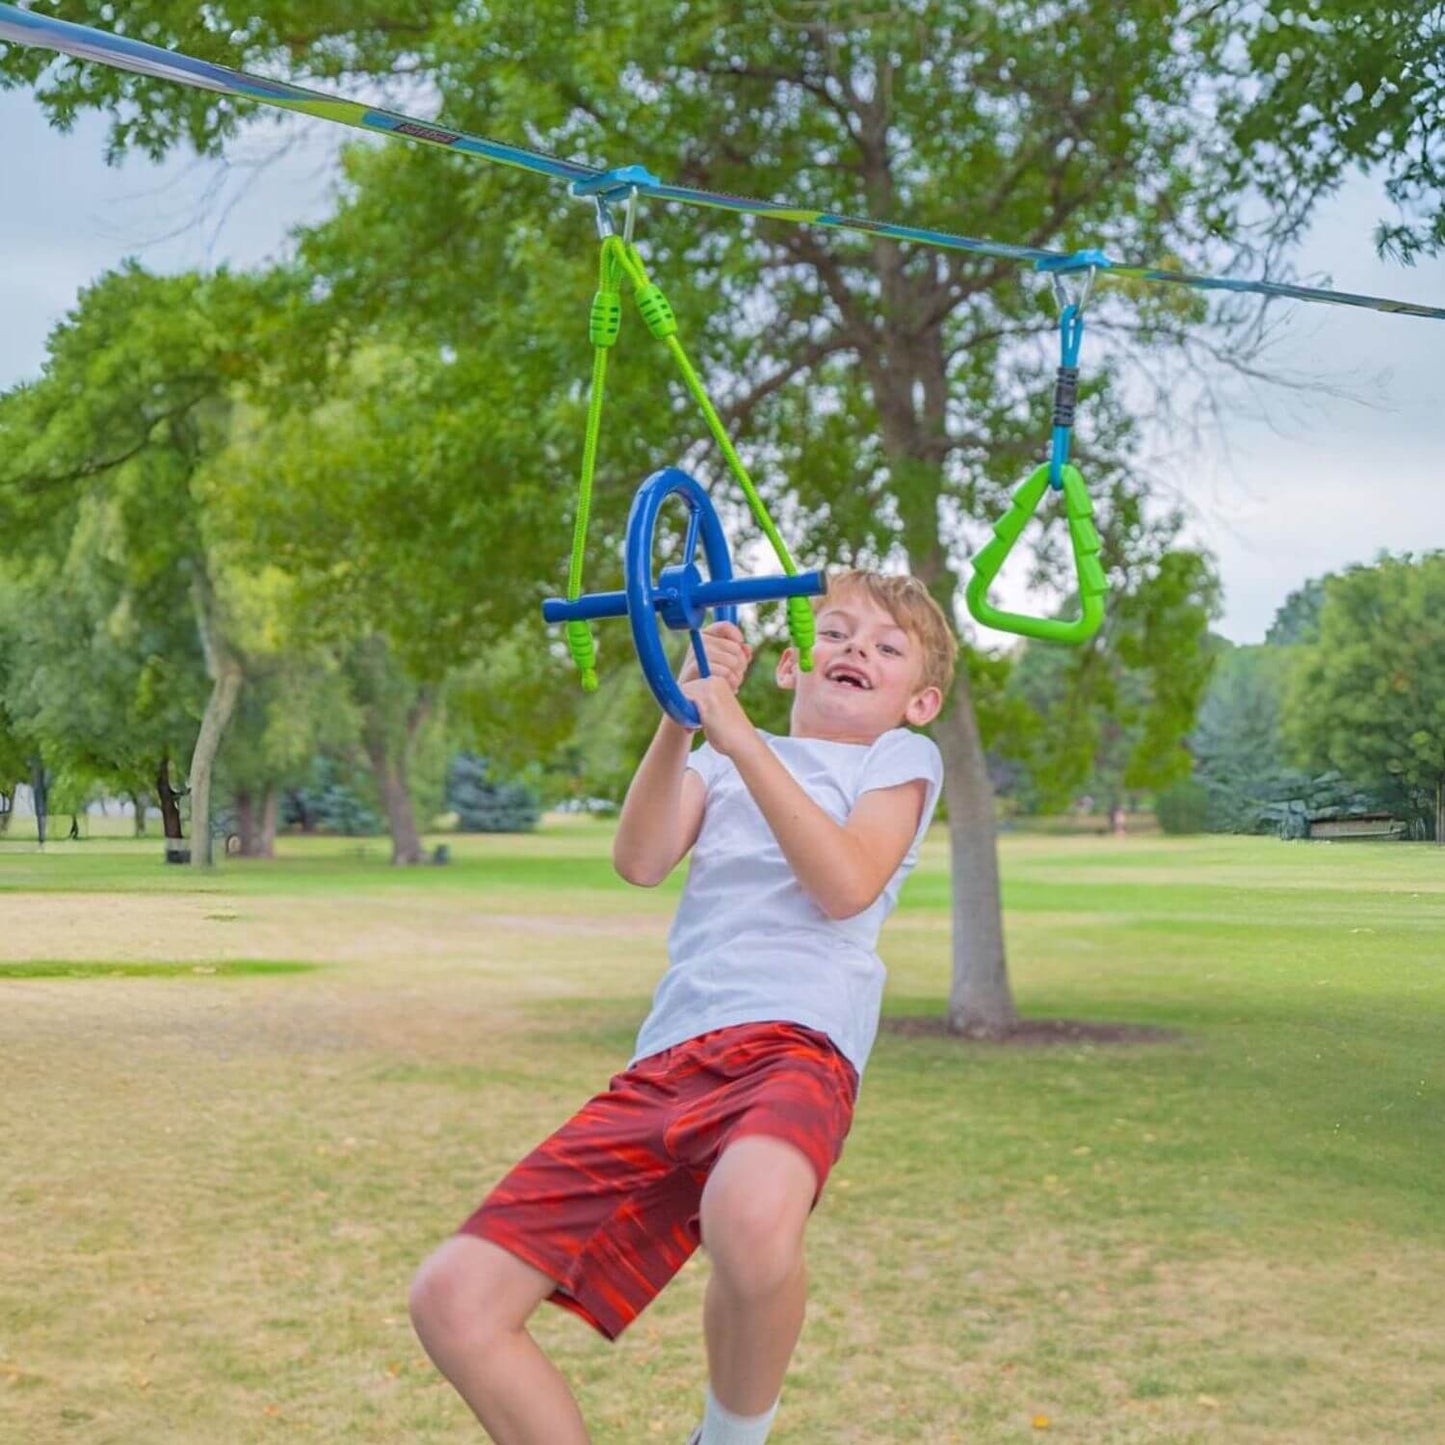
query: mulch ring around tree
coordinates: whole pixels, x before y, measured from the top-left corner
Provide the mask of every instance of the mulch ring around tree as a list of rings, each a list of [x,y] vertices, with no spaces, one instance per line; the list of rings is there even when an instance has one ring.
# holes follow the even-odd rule
[[[976,1033],[951,1030],[945,1016],[923,1017],[884,1017],[880,1023],[881,1030],[913,1037],[949,1037],[962,1042],[1031,1047],[1086,1044],[1142,1044],[1180,1042],[1185,1036],[1177,1031],[1153,1026],[1104,1023],[1062,1019],[1019,1019],[1003,1033]]]

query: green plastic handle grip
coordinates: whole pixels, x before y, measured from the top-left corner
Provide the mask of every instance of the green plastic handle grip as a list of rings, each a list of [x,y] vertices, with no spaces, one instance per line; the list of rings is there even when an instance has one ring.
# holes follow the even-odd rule
[[[1098,558],[1101,544],[1093,522],[1093,506],[1078,468],[1064,464],[1061,475],[1066,511],[1082,608],[1081,616],[1072,621],[1034,617],[1000,610],[989,605],[986,594],[1049,488],[1051,464],[1046,462],[1015,490],[1009,510],[995,525],[993,538],[975,555],[973,575],[965,590],[969,612],[980,624],[1002,631],[1042,640],[1078,645],[1090,639],[1102,625],[1107,582]]]

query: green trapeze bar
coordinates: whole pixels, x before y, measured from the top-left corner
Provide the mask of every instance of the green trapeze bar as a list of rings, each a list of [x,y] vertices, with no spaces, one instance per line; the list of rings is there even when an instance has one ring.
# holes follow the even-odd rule
[[[1103,619],[1107,583],[1099,559],[1100,541],[1093,522],[1093,508],[1079,469],[1066,463],[1060,471],[1082,614],[1073,621],[1034,617],[993,608],[985,595],[1037,509],[1050,484],[1051,462],[1045,462],[1014,491],[1011,507],[993,528],[994,536],[973,558],[973,574],[965,590],[970,613],[981,624],[1000,630],[1047,641],[1075,644],[1087,641],[1098,631]]]

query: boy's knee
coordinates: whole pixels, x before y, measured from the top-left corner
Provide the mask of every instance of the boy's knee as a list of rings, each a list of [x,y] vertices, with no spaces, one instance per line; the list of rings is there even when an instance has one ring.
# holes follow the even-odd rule
[[[551,1280],[492,1244],[461,1234],[446,1242],[423,1263],[411,1282],[408,1301],[411,1320],[423,1342],[444,1336],[454,1338],[464,1335],[475,1340],[521,1328],[542,1297],[551,1290]]]
[[[461,1301],[463,1292],[453,1270],[436,1254],[425,1261],[412,1278],[408,1296],[409,1315],[415,1328],[423,1336],[438,1330],[444,1330],[453,1325],[462,1312]]]
[[[443,1246],[424,1262],[411,1281],[408,1302],[410,1316],[414,1327],[423,1339],[487,1331],[491,1314],[485,1280],[466,1267],[466,1261],[448,1246]]]
[[[780,1219],[777,1212],[761,1206],[758,1201],[739,1200],[714,1212],[704,1236],[714,1270],[730,1290],[741,1295],[768,1295],[784,1285],[804,1264],[802,1232]]]

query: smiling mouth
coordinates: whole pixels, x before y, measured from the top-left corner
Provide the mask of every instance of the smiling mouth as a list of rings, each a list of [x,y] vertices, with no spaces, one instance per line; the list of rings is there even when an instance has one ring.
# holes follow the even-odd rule
[[[836,670],[827,674],[827,680],[833,683],[850,687],[861,691],[872,690],[871,685],[861,674],[855,673],[850,670]]]

